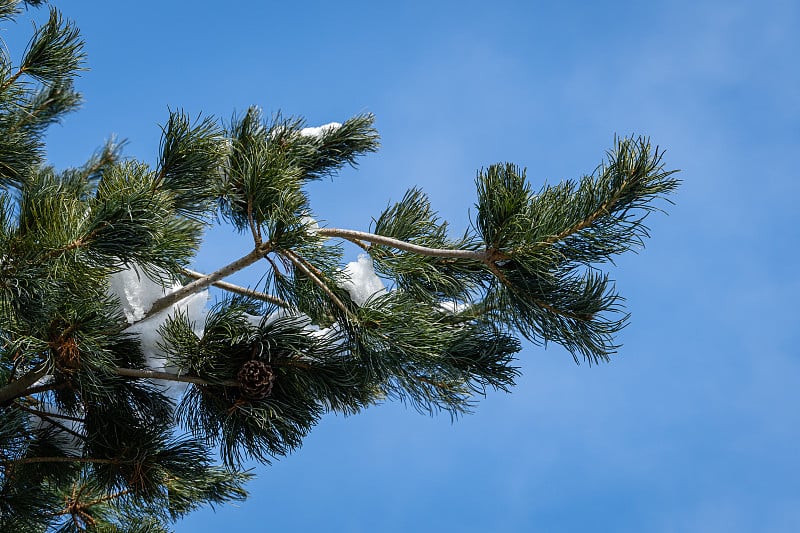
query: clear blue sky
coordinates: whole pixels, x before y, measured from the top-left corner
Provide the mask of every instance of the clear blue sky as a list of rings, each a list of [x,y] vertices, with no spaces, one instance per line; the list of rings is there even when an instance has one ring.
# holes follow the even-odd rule
[[[319,183],[313,190],[316,214],[333,225],[365,230],[373,216],[412,185],[424,187],[444,216],[463,229],[474,198],[475,169],[502,160],[524,165],[534,185],[592,172],[616,134],[645,134],[667,150],[666,165],[682,169],[683,184],[668,215],[650,219],[653,238],[642,253],[622,258],[612,272],[633,316],[620,340],[625,344],[611,364],[579,368],[562,348],[525,346],[518,359],[524,373],[512,394],[491,393],[472,415],[451,424],[447,416],[429,419],[399,405],[382,405],[353,418],[326,417],[297,453],[259,470],[247,503],[198,513],[176,527],[176,532],[261,531],[428,531],[800,532],[800,359],[797,203],[800,191],[796,161],[800,148],[800,5],[796,1],[484,2],[58,2],[84,31],[91,69],[78,82],[87,104],[50,135],[50,156],[60,166],[79,163],[112,133],[130,140],[126,153],[153,162],[168,107],[228,117],[252,104],[306,117],[312,126],[368,111],[376,114],[384,148],[335,181]],[[247,244],[214,231],[198,261],[197,268],[208,270],[244,253]],[[250,270],[237,281],[255,283],[260,273]]]

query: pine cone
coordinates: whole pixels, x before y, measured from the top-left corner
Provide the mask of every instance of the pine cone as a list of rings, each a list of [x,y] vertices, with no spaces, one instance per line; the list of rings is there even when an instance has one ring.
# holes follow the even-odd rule
[[[255,360],[251,360],[244,363],[237,374],[237,379],[240,384],[240,389],[244,397],[253,400],[261,400],[271,395],[275,374],[271,366],[261,361]]]

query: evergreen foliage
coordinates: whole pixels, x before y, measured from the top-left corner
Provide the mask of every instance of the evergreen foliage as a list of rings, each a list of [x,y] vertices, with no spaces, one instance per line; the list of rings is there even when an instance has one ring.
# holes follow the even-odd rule
[[[83,43],[75,25],[51,7],[48,21],[36,30],[17,63],[0,47],[0,532],[159,532],[195,508],[246,498],[243,460],[252,459],[267,463],[300,447],[304,438],[326,412],[352,414],[389,399],[398,399],[425,413],[465,414],[487,389],[510,390],[517,374],[513,356],[521,349],[520,336],[536,343],[556,342],[590,364],[606,360],[617,349],[614,338],[628,318],[611,281],[599,268],[618,254],[643,245],[646,215],[678,184],[662,163],[662,154],[644,138],[616,139],[603,164],[590,175],[534,191],[523,170],[511,164],[492,165],[478,172],[474,220],[466,234],[454,238],[421,190],[414,188],[376,218],[369,232],[316,226],[306,183],[331,175],[379,147],[371,114],[308,130],[301,118],[263,115],[254,107],[226,123],[177,111],[168,114],[156,166],[121,157],[121,144],[110,141],[79,168],[55,170],[44,159],[44,133],[81,103],[72,81],[84,65]],[[188,270],[206,226],[217,221],[252,235],[253,249],[208,276]],[[131,270],[164,286],[164,294],[136,315],[123,314],[120,296],[110,289],[115,275]],[[359,281],[344,265],[344,243],[360,246],[389,287],[364,298],[347,288]],[[214,283],[229,293],[199,323],[180,305]],[[263,286],[247,289],[224,283],[225,276],[254,265],[262,271]],[[156,348],[131,330],[161,316]],[[9,21],[23,12],[17,0],[0,0],[0,20]],[[164,384],[187,387],[180,395]]]

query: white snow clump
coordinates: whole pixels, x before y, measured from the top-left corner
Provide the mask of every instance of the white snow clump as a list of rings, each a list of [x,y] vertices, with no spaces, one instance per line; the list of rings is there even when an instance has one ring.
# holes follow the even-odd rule
[[[327,124],[315,127],[309,127],[301,129],[299,133],[301,136],[319,138],[323,135],[329,132],[334,131],[340,128],[343,124],[336,122],[332,122]]]
[[[309,233],[316,233],[320,228],[318,222],[313,217],[307,216],[302,216],[300,219],[300,223],[305,226],[306,226]]]
[[[453,300],[445,301],[439,302],[439,307],[445,311],[454,314],[458,314],[470,307],[470,304],[465,302],[460,302]]]
[[[349,278],[340,285],[349,293],[351,298],[357,305],[362,306],[372,296],[385,294],[387,291],[382,281],[375,273],[372,259],[367,254],[360,254],[357,261],[348,263],[344,271]]]
[[[203,327],[208,310],[205,306],[209,296],[206,289],[190,296],[145,320],[141,320],[156,300],[181,288],[181,284],[175,283],[170,287],[165,287],[149,278],[134,266],[111,276],[109,292],[118,298],[128,322],[132,324],[127,331],[138,334],[142,351],[146,359],[147,365],[151,370],[179,373],[177,368],[167,366],[164,352],[157,346],[161,338],[158,332],[159,327],[178,310],[186,314],[190,322],[194,324],[194,333],[201,337],[203,333]],[[178,398],[189,385],[185,383],[170,381],[165,384],[167,394]]]

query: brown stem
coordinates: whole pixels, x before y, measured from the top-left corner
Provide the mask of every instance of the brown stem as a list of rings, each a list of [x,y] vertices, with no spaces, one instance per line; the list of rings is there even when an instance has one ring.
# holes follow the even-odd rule
[[[57,383],[48,383],[40,385],[33,386],[28,388],[24,391],[24,395],[27,396],[44,392],[51,390],[56,390],[64,388],[68,386],[68,382],[65,381]]]
[[[486,256],[485,252],[480,251],[457,249],[440,249],[421,246],[406,242],[401,240],[361,231],[336,228],[320,228],[316,233],[324,236],[342,238],[352,242],[363,241],[398,249],[425,256],[459,259],[469,259],[479,261],[483,261]]]
[[[258,247],[262,244],[262,239],[260,230],[257,226],[254,219],[253,214],[253,199],[248,197],[247,208],[247,214],[248,224],[250,228],[254,241],[255,246]]]
[[[109,140],[97,159],[94,163],[84,168],[84,172],[86,176],[91,176],[115,160],[115,149],[118,149],[125,144],[125,141],[121,141],[120,143],[114,144],[114,137],[112,136]]]
[[[126,490],[119,491],[91,501],[84,504],[86,507],[91,506],[124,496],[130,493],[132,491],[129,489],[124,489]]]
[[[0,388],[0,405],[6,404],[17,397],[25,395],[29,387],[30,387],[46,375],[48,370],[48,365],[44,363],[38,368],[32,370],[15,380]]]
[[[105,222],[102,226],[62,247],[52,250],[46,254],[45,259],[50,259],[60,255],[68,251],[82,247],[95,237],[100,230],[108,226]]]
[[[85,464],[117,464],[119,461],[112,459],[92,458],[78,457],[25,457],[23,458],[0,461],[0,464],[5,465],[23,464],[44,463],[76,463],[74,462]]]
[[[370,245],[369,245],[362,241],[358,239],[352,238],[354,239],[349,239],[350,241],[351,242],[355,244],[366,252],[369,253],[370,249]]]
[[[53,99],[48,99],[42,101],[38,107],[27,110],[22,110],[26,115],[27,120],[29,121],[33,119],[53,101]],[[21,126],[27,122],[22,120],[16,124],[11,126],[5,130],[5,134],[8,135],[19,130]]]
[[[39,410],[22,405],[16,405],[20,408],[30,413],[38,416],[53,417],[82,423],[84,420],[80,418],[62,414],[60,413],[53,413]]]
[[[0,86],[0,92],[5,91],[9,87],[15,83],[16,81],[26,70],[24,66],[22,66]]]
[[[311,364],[295,360],[288,359],[288,360],[273,361],[271,364],[275,366],[288,366],[298,368],[305,370],[311,370],[314,368]]]
[[[35,415],[45,420],[50,424],[71,435],[82,440],[86,440],[84,436],[76,432],[57,421],[52,418],[59,416],[56,414],[50,413],[29,408],[23,405],[18,405],[19,408],[25,411]],[[82,422],[84,421],[73,417],[61,417]]]
[[[232,387],[240,387],[239,382],[234,380],[226,380],[219,382],[212,382],[196,376],[191,376],[174,374],[167,372],[162,372],[150,370],[123,368],[115,368],[114,371],[119,375],[129,377],[151,379],[189,383],[199,385],[220,385]]]
[[[522,298],[533,303],[533,304],[557,315],[574,320],[587,321],[592,319],[592,315],[580,315],[562,310],[544,301],[534,298],[529,295],[520,295],[513,285],[497,266],[490,260],[485,263],[492,273],[510,290]]]
[[[283,273],[281,271],[278,265],[274,262],[272,258],[268,256],[265,256],[265,260],[270,264],[276,276],[280,278],[285,277]]]
[[[450,386],[442,382],[436,381],[426,378],[422,376],[409,376],[416,380],[434,387],[437,388],[446,390],[450,391],[454,389]]]
[[[80,504],[80,508],[85,508],[118,498],[128,494],[131,492],[129,489],[125,489],[116,493],[110,494],[85,503]],[[68,507],[56,513],[53,513],[49,516],[60,516],[73,513],[69,506]],[[76,497],[73,490],[73,503],[79,503],[75,501]]]
[[[600,217],[609,213],[614,204],[618,201],[621,194],[629,182],[624,180],[615,194],[607,201],[600,206],[587,217],[576,224],[556,235],[550,237],[544,241],[547,244],[552,244],[561,240],[590,226]]]
[[[211,284],[214,286],[233,293],[271,303],[287,309],[291,306],[289,303],[279,298],[266,293],[239,286],[223,281],[218,281]],[[184,268],[182,272],[186,275],[195,279],[202,279],[207,275]]]
[[[347,307],[331,290],[328,286],[316,273],[312,271],[313,266],[309,264],[301,257],[288,250],[285,250],[281,253],[286,256],[289,260],[321,289],[322,289],[335,305],[347,315],[350,315],[350,311]]]
[[[210,274],[202,277],[171,293],[155,301],[151,307],[145,314],[143,318],[133,323],[145,320],[185,298],[206,288],[216,282],[226,277],[255,263],[269,253],[271,246],[269,241],[256,248],[246,255]]]

